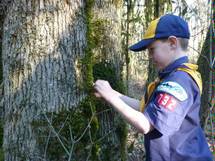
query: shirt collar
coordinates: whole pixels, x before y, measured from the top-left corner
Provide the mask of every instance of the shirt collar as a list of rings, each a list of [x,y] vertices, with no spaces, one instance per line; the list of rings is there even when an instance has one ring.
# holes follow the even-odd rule
[[[189,57],[185,56],[183,57],[182,57],[176,60],[169,65],[161,71],[159,71],[159,78],[161,79],[168,75],[173,71],[184,63],[187,63],[188,62],[188,58]]]

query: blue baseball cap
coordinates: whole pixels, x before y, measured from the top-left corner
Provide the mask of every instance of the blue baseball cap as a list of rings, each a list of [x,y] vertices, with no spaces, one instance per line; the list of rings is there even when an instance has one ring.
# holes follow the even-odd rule
[[[147,47],[149,45],[154,41],[157,39],[162,39],[167,38],[170,36],[174,36],[182,38],[186,38],[188,39],[190,38],[190,34],[188,25],[186,21],[180,17],[175,15],[170,14],[166,14],[152,21],[149,26],[144,35],[143,39],[135,44],[129,47],[129,49],[135,52],[142,51],[140,50],[145,50]]]

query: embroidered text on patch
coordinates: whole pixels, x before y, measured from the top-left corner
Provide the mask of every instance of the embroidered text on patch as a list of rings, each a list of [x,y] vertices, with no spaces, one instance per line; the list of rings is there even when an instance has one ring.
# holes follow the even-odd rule
[[[166,93],[160,93],[158,96],[157,103],[158,105],[167,109],[171,111],[175,111],[174,110],[178,103],[176,99],[172,96]]]
[[[188,97],[188,96],[185,90],[182,86],[175,82],[167,81],[169,82],[164,82],[159,85],[156,90],[157,91],[168,93],[172,95],[176,98],[180,100],[181,101],[185,101]]]

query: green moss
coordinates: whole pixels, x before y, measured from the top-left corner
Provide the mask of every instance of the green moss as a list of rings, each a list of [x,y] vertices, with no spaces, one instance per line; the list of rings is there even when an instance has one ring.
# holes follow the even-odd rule
[[[110,107],[100,101],[96,100],[92,93],[92,85],[95,80],[100,79],[104,79],[109,81],[113,88],[121,92],[124,91],[124,87],[123,82],[120,75],[117,75],[115,67],[111,64],[106,62],[96,62],[95,57],[94,51],[97,45],[104,44],[105,38],[105,28],[109,21],[100,19],[93,20],[93,14],[92,9],[94,4],[94,0],[88,0],[85,7],[86,14],[87,34],[86,33],[87,43],[87,47],[85,51],[85,57],[80,61],[81,67],[84,77],[83,85],[85,90],[88,95],[79,105],[75,110],[67,111],[63,111],[59,113],[52,113],[46,114],[51,121],[52,119],[52,125],[61,137],[63,143],[68,150],[72,147],[72,143],[70,139],[71,135],[70,131],[72,131],[73,139],[76,140],[82,136],[80,140],[76,143],[74,145],[73,153],[72,158],[75,160],[86,160],[87,157],[90,156],[90,160],[96,161],[100,159],[107,161],[112,160],[118,148],[116,144],[105,139],[100,141],[100,138],[104,137],[99,134],[98,131],[101,127],[98,117],[97,113],[106,109]],[[43,146],[40,147],[47,147],[47,155],[49,159],[54,161],[57,160],[68,160],[68,156],[65,154],[65,150],[59,142],[58,138],[52,132],[51,135],[48,146],[44,144],[47,144],[44,141],[44,136],[48,137],[50,134],[50,129],[46,119],[43,115],[37,120],[35,120],[31,123],[35,130],[40,129],[37,134],[38,138],[38,142]],[[125,160],[126,156],[125,151],[126,135],[127,137],[126,128],[126,123],[123,124],[121,118],[117,118],[117,128],[116,132],[118,137],[120,141],[120,148],[121,160]],[[87,131],[85,131],[86,127],[88,127]]]
[[[103,44],[104,44],[106,39],[105,38],[106,34],[105,36],[105,26],[107,26],[109,22],[108,20],[100,19],[96,19],[96,20],[92,22],[93,28],[94,28],[92,34],[91,32],[93,40],[96,45],[99,46]]]
[[[0,150],[0,161],[4,161],[4,153],[2,147]]]
[[[86,4],[86,9],[85,7],[86,12],[86,16],[87,30],[86,39],[87,37],[87,47],[85,51],[85,56],[83,60],[83,63],[85,67],[84,72],[85,70],[85,76],[86,80],[85,83],[85,87],[89,93],[93,83],[93,74],[92,70],[93,66],[93,51],[92,51],[95,47],[95,40],[94,42],[92,31],[93,33],[93,26],[92,22],[93,16],[92,9],[94,4],[94,0],[89,0]]]
[[[83,62],[86,65],[90,63],[92,65],[89,65],[90,69],[86,67],[88,74],[85,75],[90,77],[86,79],[87,81],[88,90],[89,92],[93,89],[89,88],[92,87],[92,80],[102,79],[103,80],[107,80],[114,89],[118,91],[123,92],[125,91],[125,87],[122,80],[122,76],[121,75],[117,75],[116,71],[117,71],[113,65],[104,60],[105,58],[101,58],[101,55],[99,60],[103,60],[105,61],[97,62],[94,60],[95,56],[93,52],[93,51],[96,47],[96,45],[100,46],[106,43],[107,39],[105,34],[105,29],[109,22],[106,20],[101,19],[97,19],[93,20],[93,16],[91,11],[89,9],[88,11],[88,16],[87,21],[88,19],[87,41],[88,47],[86,52],[86,56]],[[93,148],[92,151],[92,159],[95,160],[99,154],[102,155],[101,158],[106,161],[113,160],[113,156],[116,154],[114,150],[117,150],[116,143],[108,142],[105,140],[100,143],[96,143]],[[120,148],[121,160],[126,160],[126,152],[125,148],[127,132],[126,124],[124,123],[125,124],[120,124],[116,125],[118,130],[116,131],[118,138],[119,136],[120,144]],[[102,103],[99,101],[95,101],[93,107],[95,107],[94,111],[98,112],[103,111],[109,108],[111,108],[106,104]],[[114,1],[115,5],[117,6],[122,2],[121,1]],[[95,129],[99,128],[99,123],[97,121],[96,124],[94,125],[98,125]],[[105,149],[105,147],[100,145],[100,144],[105,145],[107,145]],[[119,122],[123,122],[121,118]],[[109,147],[116,147],[116,149],[112,148]],[[97,138],[101,137],[103,136],[97,136],[99,137]]]
[[[94,4],[94,0],[89,0],[86,4],[86,9],[85,7],[86,13],[87,33],[86,38],[87,36],[87,47],[85,52],[85,56],[83,60],[84,71],[85,75],[85,80],[86,80],[84,85],[89,95],[84,102],[82,102],[79,108],[82,108],[85,115],[85,118],[89,118],[88,119],[92,118],[92,121],[90,127],[90,135],[91,135],[89,140],[94,141],[96,140],[98,134],[97,133],[99,126],[98,119],[96,115],[95,116],[96,110],[94,96],[93,97],[90,93],[92,90],[92,86],[94,79],[93,73],[94,57],[93,49],[95,48],[97,43],[101,40],[100,35],[102,35],[101,32],[96,35],[95,34],[95,26],[97,26],[97,28],[101,26],[101,24],[99,21],[93,22],[93,11],[92,11]],[[91,156],[92,160],[98,160],[99,149],[100,149],[98,144],[94,143],[91,152]]]
[[[37,137],[37,143],[43,148],[47,147],[46,151],[47,157],[51,160],[55,161],[62,160],[60,161],[68,160],[68,156],[66,152],[55,133],[56,131],[61,140],[61,141],[69,152],[74,143],[73,155],[73,159],[78,160],[86,160],[87,156],[90,151],[88,147],[92,146],[91,156],[92,160],[96,160],[98,153],[99,155],[99,150],[100,144],[91,144],[94,143],[98,136],[97,132],[99,127],[99,123],[97,117],[95,117],[95,105],[93,108],[92,104],[93,100],[88,96],[79,106],[76,110],[64,111],[57,113],[46,113],[45,115],[41,115],[38,119],[33,121],[31,124],[34,130]],[[47,118],[51,121],[52,127],[48,124]],[[79,140],[77,143],[73,141]],[[54,127],[55,132],[52,132]],[[48,145],[47,141],[48,139]],[[45,149],[42,150],[45,151]]]
[[[95,50],[96,45],[102,44],[105,39],[104,36],[105,28],[105,24],[109,23],[108,22],[108,21],[100,19],[98,19],[95,21],[92,20],[92,14],[90,9],[88,8],[86,12],[88,17],[86,18],[87,20],[87,47],[85,51],[85,56],[82,60],[83,68],[82,67],[82,72],[83,72],[85,77],[84,86],[84,87],[88,93],[89,92],[92,90],[92,86],[94,79],[93,72],[93,68],[95,61],[95,57],[93,51],[94,48]]]
[[[104,62],[97,63],[94,65],[93,70],[93,75],[95,79],[101,79],[106,80],[109,82],[113,89],[114,89],[121,92],[125,92],[125,87],[123,81],[121,80],[121,76],[117,76],[117,69],[110,63],[103,61]],[[126,147],[127,135],[128,131],[127,130],[127,126],[124,120],[118,115],[116,119],[116,133],[120,141],[120,148],[121,160],[124,161],[126,160]],[[111,160],[112,156],[112,154],[111,150],[105,149],[103,152],[106,161]],[[104,104],[103,105],[98,102],[97,103],[97,110],[98,112],[104,110],[108,108],[108,106]]]
[[[95,79],[98,79],[107,80],[114,89],[120,92],[124,92],[125,91],[125,87],[121,78],[121,76],[118,76],[116,72],[117,70],[111,63],[104,61],[100,62],[99,62],[95,64],[94,63],[93,70],[93,75]]]
[[[75,144],[73,154],[73,158],[76,160],[85,160],[89,152],[90,152],[89,147],[92,147],[90,156],[91,155],[90,159],[94,161],[98,160],[99,156],[106,161],[113,160],[114,153],[120,148],[121,159],[122,160],[126,160],[126,152],[125,148],[127,132],[126,124],[122,120],[119,116],[115,119],[117,120],[115,124],[116,128],[116,133],[120,142],[120,147],[118,147],[115,142],[113,143],[104,139],[103,141],[97,141],[102,137],[98,133],[100,126],[96,113],[104,110],[110,107],[100,101],[97,101],[94,96],[90,95],[84,100],[80,103],[76,110],[67,111],[63,111],[59,113],[48,113],[46,114],[50,121],[52,119],[52,125],[62,139],[63,144],[70,150],[72,143],[70,139],[69,139],[71,135],[70,130],[72,131],[73,137],[76,140],[81,136],[91,120],[90,127],[80,140],[80,141]],[[115,67],[111,64],[106,62],[95,63],[92,69],[93,71],[92,76],[96,79],[104,79],[109,81],[113,88],[119,91],[124,91],[124,87],[122,81],[117,75]],[[50,160],[65,160],[69,158],[65,155],[65,151],[62,147],[57,138],[53,132],[51,132],[51,135],[47,149],[47,155]],[[36,129],[40,129],[37,133],[38,139],[38,143],[42,146],[40,147],[45,147],[46,142],[44,142],[44,138],[49,136],[51,128],[46,128],[50,126],[49,125],[45,117],[42,116],[32,122],[32,126]],[[106,148],[102,148],[105,143]]]

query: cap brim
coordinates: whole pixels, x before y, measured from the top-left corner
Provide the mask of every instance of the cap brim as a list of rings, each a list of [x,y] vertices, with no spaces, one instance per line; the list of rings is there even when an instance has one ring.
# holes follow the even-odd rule
[[[129,47],[129,49],[135,52],[141,51],[146,49],[148,45],[149,45],[155,40],[153,39],[144,39],[135,44]]]

